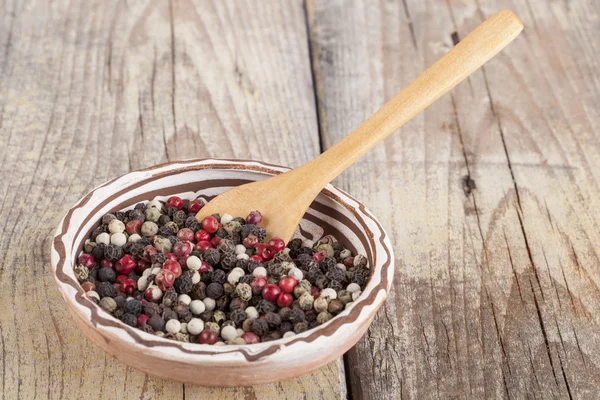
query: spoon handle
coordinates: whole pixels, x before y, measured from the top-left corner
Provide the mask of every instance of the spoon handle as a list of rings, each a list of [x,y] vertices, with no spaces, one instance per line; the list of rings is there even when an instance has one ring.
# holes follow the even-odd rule
[[[303,186],[307,197],[314,197],[324,186],[389,135],[442,96],[493,57],[512,41],[523,30],[523,24],[512,11],[504,10],[498,12],[486,20],[441,58],[420,75],[416,79],[349,134],[328,150],[313,160],[290,172],[297,175],[299,184]]]

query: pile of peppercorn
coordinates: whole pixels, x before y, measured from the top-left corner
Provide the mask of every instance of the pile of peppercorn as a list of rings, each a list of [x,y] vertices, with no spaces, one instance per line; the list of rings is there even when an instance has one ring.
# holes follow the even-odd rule
[[[259,211],[253,211],[244,219],[226,214],[209,216],[198,222],[194,216],[203,206],[201,200],[187,201],[173,195],[164,203],[158,200],[137,204],[134,209],[105,215],[86,243],[74,269],[75,274],[88,297],[99,304],[106,311],[126,324],[160,336],[180,341],[207,344],[250,344],[292,336],[324,323],[342,311],[358,298],[370,275],[365,255],[354,255],[331,237],[326,237],[315,243],[297,238],[285,245],[282,239],[274,238],[265,243],[267,232],[259,226],[263,218]]]

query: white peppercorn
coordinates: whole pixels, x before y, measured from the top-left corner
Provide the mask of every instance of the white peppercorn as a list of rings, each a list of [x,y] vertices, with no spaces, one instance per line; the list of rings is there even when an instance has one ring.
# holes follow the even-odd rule
[[[188,333],[187,327],[187,323],[183,322],[182,324],[181,322],[180,332],[186,334]]]
[[[344,250],[340,251],[340,257],[341,259],[345,259],[349,257],[351,257],[352,254],[351,251],[347,249],[342,249]]]
[[[96,243],[99,244],[103,244],[108,245],[110,242],[110,236],[108,233],[104,232],[102,233],[100,233],[96,238]]]
[[[245,253],[241,253],[243,254],[237,254],[236,257],[238,260],[249,260],[249,255]]]
[[[128,237],[128,242],[130,242],[134,243],[140,240],[141,238],[141,236],[140,235],[136,233],[137,234],[133,234]]]
[[[337,293],[334,289],[330,288],[326,288],[322,290],[320,294],[320,297],[324,297],[329,298],[329,300],[337,299]]]
[[[351,293],[356,293],[354,292],[360,291],[360,286],[356,283],[351,283],[347,286],[346,290]]]
[[[191,277],[192,283],[194,285],[200,282],[201,278],[201,277],[198,271],[194,271]]]
[[[238,335],[235,327],[229,325],[222,328],[220,334],[223,339],[227,341],[235,339]]]
[[[191,301],[191,299],[189,295],[185,294],[182,294],[178,296],[178,301],[187,305],[190,305]]]
[[[189,307],[190,310],[193,314],[198,315],[205,311],[206,307],[203,301],[199,300],[194,300],[190,302]]]
[[[204,330],[204,323],[201,319],[197,318],[192,318],[187,324],[187,330],[189,334],[193,335],[197,335]]]
[[[199,270],[202,264],[202,262],[199,257],[195,256],[192,255],[187,258],[186,263],[187,266],[190,270],[197,271]]]
[[[125,231],[125,227],[124,223],[117,219],[112,219],[108,225],[108,229],[111,234],[121,233]]]
[[[206,310],[211,311],[215,309],[216,304],[215,300],[209,297],[207,297],[203,300],[202,300],[205,306]]]
[[[174,334],[180,332],[181,327],[181,323],[177,320],[176,319],[172,319],[168,321],[167,322],[165,326],[167,332]]]
[[[248,319],[254,319],[259,317],[259,314],[256,308],[252,306],[245,308],[246,315],[247,314]]]
[[[110,239],[110,243],[114,245],[121,246],[123,246],[126,242],[127,244],[127,239],[124,233],[115,233],[111,235]],[[121,222],[117,220],[113,220],[119,222]]]
[[[262,276],[267,277],[267,272],[266,268],[262,267],[256,267],[252,272],[255,277],[258,276]]]
[[[353,293],[352,294],[352,300],[355,301],[358,299],[362,292],[363,291],[358,291]]]
[[[225,213],[221,216],[221,224],[226,224],[232,221],[234,217],[232,215]]]
[[[348,270],[347,269],[345,265],[346,264],[341,263],[337,263],[336,266],[340,269],[344,271]]]
[[[295,333],[292,331],[288,331],[283,334],[283,338],[287,338],[290,337],[295,336]]]
[[[296,267],[293,267],[293,268],[289,270],[288,275],[293,277],[299,282],[303,280],[303,271]]]

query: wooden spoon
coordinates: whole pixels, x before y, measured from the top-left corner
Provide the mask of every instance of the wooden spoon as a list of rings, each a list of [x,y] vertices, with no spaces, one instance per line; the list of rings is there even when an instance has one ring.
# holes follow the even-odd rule
[[[292,236],[306,210],[317,195],[327,184],[372,148],[463,80],[495,55],[512,41],[523,30],[523,25],[517,16],[510,11],[505,10],[496,13],[484,22],[386,104],[349,134],[328,150],[313,160],[297,168],[276,176],[230,189],[213,199],[199,211],[196,217],[200,221],[206,216],[216,213],[226,213],[236,216],[246,216],[251,210],[259,210],[263,216],[262,226],[267,230],[269,237],[279,237],[287,242]]]

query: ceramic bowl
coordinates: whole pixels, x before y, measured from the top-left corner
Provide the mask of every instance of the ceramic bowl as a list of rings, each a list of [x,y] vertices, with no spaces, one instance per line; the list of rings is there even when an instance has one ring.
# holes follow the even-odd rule
[[[190,199],[199,196],[209,199],[231,187],[285,172],[287,168],[254,161],[204,159],[169,163],[129,173],[104,184],[87,194],[71,208],[61,222],[52,245],[51,258],[53,270],[60,291],[75,321],[89,338],[106,352],[123,362],[146,373],[178,381],[209,386],[241,386],[272,382],[294,377],[314,370],[336,359],[354,345],[366,331],[379,307],[383,304],[391,285],[394,271],[394,257],[388,236],[373,215],[359,201],[329,184],[310,206],[295,235],[315,241],[325,235],[332,235],[350,249],[366,255],[372,272],[370,280],[359,298],[347,309],[326,323],[304,333],[270,342],[248,345],[215,346],[179,342],[155,336],[124,324],[104,311],[84,294],[73,272],[74,263],[81,252],[86,239],[104,214],[133,206],[137,203],[155,198],[165,199],[173,194]]]

